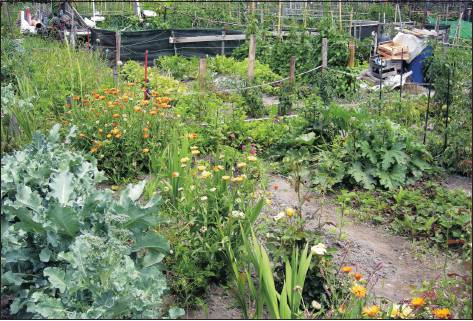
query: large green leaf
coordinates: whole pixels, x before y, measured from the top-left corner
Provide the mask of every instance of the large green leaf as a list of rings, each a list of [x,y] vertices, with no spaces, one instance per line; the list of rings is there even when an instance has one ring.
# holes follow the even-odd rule
[[[65,272],[62,270],[58,268],[54,267],[46,267],[43,272],[44,276],[48,277],[49,282],[51,283],[52,287],[57,288],[58,288],[61,293],[65,293],[64,292],[67,286],[65,279]]]
[[[355,180],[358,183],[362,184],[362,186],[366,189],[373,189],[374,187],[374,183],[375,183],[371,175],[364,171],[362,167],[360,162],[356,162],[352,164],[353,165],[349,168],[348,172]]]
[[[75,212],[72,208],[68,207],[61,207],[57,205],[53,205],[47,212],[47,215],[51,221],[55,223],[57,229],[59,233],[65,234],[72,237],[76,235],[80,228],[79,222]]]
[[[38,211],[40,210],[41,204],[41,198],[39,194],[35,191],[32,191],[30,187],[25,185],[19,185],[17,188],[16,200],[21,204],[33,210]]]
[[[147,249],[162,252],[162,251],[167,252],[169,251],[169,245],[166,239],[162,236],[154,232],[150,231],[143,236],[139,236],[134,245],[132,251],[135,252],[143,249]]]
[[[72,192],[72,183],[73,175],[67,170],[63,170],[55,176],[49,186],[51,188],[52,194],[58,201],[64,207],[68,202],[70,196]]]
[[[20,285],[25,281],[19,273],[14,273],[10,271],[5,272],[7,273],[2,274],[2,286],[5,285],[12,284],[10,285],[15,285],[19,286]]]
[[[400,150],[396,149],[386,150],[383,156],[382,164],[382,168],[385,172],[386,171],[390,168],[390,166],[396,163],[401,164],[405,164],[407,160],[407,155],[403,152]]]
[[[10,207],[8,207],[8,212],[16,216],[16,217],[21,221],[15,224],[17,227],[22,229],[28,232],[44,233],[45,231],[44,227],[39,223],[34,221],[32,218],[30,211],[26,208],[25,207],[21,207],[17,209]]]

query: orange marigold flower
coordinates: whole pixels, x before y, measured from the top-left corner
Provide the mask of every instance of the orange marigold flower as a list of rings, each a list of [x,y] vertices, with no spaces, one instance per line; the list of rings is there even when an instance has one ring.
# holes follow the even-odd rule
[[[366,294],[367,291],[365,287],[357,284],[351,288],[351,292],[357,297],[359,298],[363,298],[367,295]]]
[[[140,106],[135,106],[134,109],[135,112],[141,112],[141,110],[142,110]]]
[[[199,136],[195,133],[190,133],[189,135],[188,133],[188,138],[191,139],[195,139]]]
[[[116,113],[112,115],[112,118],[120,118],[120,114]]]
[[[432,312],[434,316],[440,319],[446,319],[450,317],[450,310],[447,308],[438,308],[433,310]]]
[[[122,101],[124,102],[128,102],[129,100],[128,96],[126,95],[125,95],[121,97]]]
[[[379,306],[375,305],[371,305],[373,306],[365,307],[364,307],[362,311],[363,315],[370,317],[374,317],[378,315],[380,311],[380,310]]]
[[[348,266],[343,266],[341,269],[342,272],[346,273],[350,273],[352,271],[352,267]]]
[[[411,300],[411,305],[417,308],[422,306],[426,303],[425,302],[424,298],[420,297],[416,297]]]
[[[362,279],[362,275],[359,273],[355,273],[354,278],[358,281]]]
[[[157,111],[156,110],[152,110],[148,113],[153,116],[157,115]]]
[[[174,178],[180,177],[179,176],[179,172],[172,172],[171,176]]]
[[[341,304],[338,309],[339,314],[340,313],[344,313],[346,310],[346,308],[344,304]]]
[[[146,127],[144,128],[143,129],[144,132],[148,132],[149,130],[150,129]]]
[[[99,96],[99,100],[104,100],[105,98],[105,96],[101,95]]]
[[[115,135],[115,138],[119,139],[119,137],[120,139],[122,135],[119,133]]]
[[[143,138],[147,139],[148,138],[151,136],[147,133],[145,133],[144,135],[143,133]]]

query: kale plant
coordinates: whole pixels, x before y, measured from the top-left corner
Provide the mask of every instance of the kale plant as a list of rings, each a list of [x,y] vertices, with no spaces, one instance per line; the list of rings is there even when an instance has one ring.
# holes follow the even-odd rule
[[[59,125],[55,125],[47,138],[36,133],[31,144],[25,149],[2,158],[1,185],[2,219],[2,254],[1,258],[2,278],[2,294],[15,297],[10,306],[10,316],[25,318],[158,318],[163,316],[162,297],[166,289],[166,283],[160,263],[169,249],[167,241],[152,229],[164,221],[158,215],[157,206],[160,199],[154,198],[142,207],[137,201],[142,193],[145,181],[135,186],[129,184],[116,201],[110,191],[96,189],[96,184],[103,180],[103,174],[97,170],[96,161],[69,150],[67,145],[74,134],[74,127],[65,138],[66,144],[60,142]],[[169,316],[174,317],[183,312],[179,309],[172,309]]]

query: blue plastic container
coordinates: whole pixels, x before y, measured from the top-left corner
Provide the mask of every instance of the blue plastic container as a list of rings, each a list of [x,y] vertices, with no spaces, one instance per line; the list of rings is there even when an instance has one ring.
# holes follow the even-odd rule
[[[429,57],[432,56],[432,48],[431,46],[427,46],[418,56],[414,58],[408,66],[408,70],[412,71],[412,73],[411,78],[413,83],[424,83],[424,60]]]

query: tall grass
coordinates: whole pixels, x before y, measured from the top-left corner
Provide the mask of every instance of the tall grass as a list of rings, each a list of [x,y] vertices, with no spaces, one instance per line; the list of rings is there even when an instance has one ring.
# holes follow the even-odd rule
[[[45,39],[37,37],[24,37],[19,40],[20,45],[16,46],[11,44],[12,40],[9,35],[2,34],[2,87],[12,82],[17,97],[17,101],[30,100],[34,107],[28,111],[30,117],[23,117],[18,106],[10,108],[10,112],[14,112],[19,124],[21,132],[33,132],[37,130],[48,130],[54,122],[61,121],[67,96],[80,95],[84,92],[90,92],[95,89],[113,86],[113,74],[106,62],[97,52],[88,51],[84,49],[75,49],[53,39]],[[19,145],[29,142],[22,139],[15,144],[9,146]],[[3,148],[4,144],[2,134],[2,153],[8,150]],[[4,40],[11,45],[3,46]],[[2,129],[6,128],[7,124],[2,124]]]

